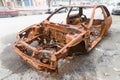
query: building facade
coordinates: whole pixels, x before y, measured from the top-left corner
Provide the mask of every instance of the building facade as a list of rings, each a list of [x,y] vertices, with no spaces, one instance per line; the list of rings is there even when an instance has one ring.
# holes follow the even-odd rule
[[[46,5],[46,1],[48,0],[0,0],[0,6],[5,6],[11,8],[19,8],[30,7],[34,7],[45,6]]]
[[[82,4],[91,3],[95,1],[100,2],[104,0],[0,0],[0,6],[6,6],[10,8],[18,8],[31,7],[37,7],[46,6],[50,7],[52,5],[62,4],[65,5],[73,5],[71,4],[75,5],[73,4],[79,4],[84,3]]]

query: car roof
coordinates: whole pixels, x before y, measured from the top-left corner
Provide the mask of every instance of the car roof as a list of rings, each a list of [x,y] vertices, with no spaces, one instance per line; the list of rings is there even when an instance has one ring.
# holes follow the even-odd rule
[[[0,6],[0,8],[6,8],[8,7],[2,6]]]
[[[8,9],[8,8],[4,6],[0,6],[0,10],[7,9]]]
[[[96,4],[98,5],[85,5],[75,6],[71,5],[73,6],[64,6],[58,9],[49,16],[46,20],[49,20],[50,17],[54,15],[54,13],[55,13],[61,9],[64,8],[71,8],[76,7],[81,8],[79,7],[84,8],[94,8],[94,9],[98,7],[105,7],[105,6],[101,4]]]

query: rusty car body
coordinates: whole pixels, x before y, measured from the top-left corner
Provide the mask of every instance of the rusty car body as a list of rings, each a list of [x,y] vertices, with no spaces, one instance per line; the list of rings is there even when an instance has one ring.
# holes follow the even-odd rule
[[[57,71],[58,69],[58,61],[61,59],[66,59],[66,58],[74,56],[76,54],[82,53],[85,54],[89,52],[104,36],[107,32],[112,22],[112,19],[110,14],[107,8],[103,5],[94,5],[90,6],[68,6],[62,7],[54,12],[46,19],[40,23],[32,25],[21,31],[19,33],[17,36],[17,41],[13,46],[14,49],[21,58],[30,65],[34,68],[38,70],[53,71]],[[63,9],[66,8],[68,9],[68,12],[64,13],[59,13],[59,11]],[[60,21],[57,22],[57,20],[61,20],[62,19],[65,18],[64,21],[65,19],[64,23]],[[78,8],[77,10],[73,10],[71,9],[75,9]],[[53,21],[50,19],[53,17]],[[56,15],[55,17],[52,16]],[[66,15],[66,17],[63,16]],[[59,17],[61,18],[56,18]]]

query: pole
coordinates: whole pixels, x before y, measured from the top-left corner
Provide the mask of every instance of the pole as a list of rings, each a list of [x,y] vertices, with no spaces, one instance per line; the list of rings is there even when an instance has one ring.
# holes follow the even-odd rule
[[[71,0],[69,0],[69,5],[71,5]]]

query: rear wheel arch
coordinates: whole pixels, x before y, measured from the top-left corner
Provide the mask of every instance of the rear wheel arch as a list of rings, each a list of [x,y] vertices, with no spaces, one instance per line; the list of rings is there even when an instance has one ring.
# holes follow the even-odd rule
[[[68,54],[69,56],[76,55],[87,54],[87,49],[86,48],[85,41],[82,41],[80,42],[76,45],[69,48]]]

